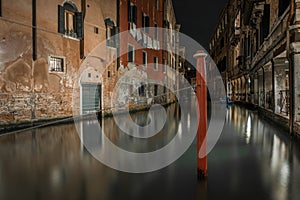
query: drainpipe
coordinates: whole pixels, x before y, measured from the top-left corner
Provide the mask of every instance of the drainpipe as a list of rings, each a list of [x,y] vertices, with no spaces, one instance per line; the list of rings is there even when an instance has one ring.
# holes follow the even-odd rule
[[[116,17],[117,25],[116,25],[119,29],[120,31],[120,0],[116,0],[116,5],[117,3],[116,8],[116,12],[117,16]],[[121,45],[117,44],[117,70],[119,69],[120,65],[120,46]],[[119,37],[121,36],[116,36]],[[120,42],[120,39],[119,40]]]
[[[80,48],[79,46],[80,50],[80,58],[83,59],[85,58],[84,51],[84,36],[80,41]],[[81,0],[81,9],[83,16],[83,24],[84,22],[84,21],[86,13],[86,0]]]
[[[36,61],[37,57],[37,46],[36,42],[37,38],[36,31],[36,0],[32,0],[32,57],[33,61]]]
[[[37,59],[37,35],[36,28],[37,24],[36,19],[36,0],[32,0],[32,56],[33,64],[34,66],[34,63]],[[31,119],[35,119],[36,118],[35,113],[36,108],[35,103],[35,95],[34,90],[33,88],[32,93],[30,96],[31,115]],[[33,74],[33,67],[32,68],[32,76]]]

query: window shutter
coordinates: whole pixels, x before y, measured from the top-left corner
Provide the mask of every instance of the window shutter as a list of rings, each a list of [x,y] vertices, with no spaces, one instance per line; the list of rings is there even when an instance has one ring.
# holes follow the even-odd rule
[[[145,17],[143,12],[142,17],[142,27],[145,27]]]
[[[77,12],[75,13],[76,21],[75,19],[76,23],[75,21],[76,25],[76,29],[77,37],[79,39],[83,39],[84,35],[83,22],[83,14],[81,12]]]
[[[132,16],[131,8],[131,4],[130,0],[128,0],[128,22],[131,22],[132,20],[131,16]]]
[[[135,6],[133,6],[133,15],[132,13],[133,19],[133,24],[134,22],[137,26],[137,7]]]
[[[65,18],[64,14],[64,10],[63,6],[59,5],[58,6],[58,32],[62,34],[65,34],[64,25],[65,19],[63,18]]]

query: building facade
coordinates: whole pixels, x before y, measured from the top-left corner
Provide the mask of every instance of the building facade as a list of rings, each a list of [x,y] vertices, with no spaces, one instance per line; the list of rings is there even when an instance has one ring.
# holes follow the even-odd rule
[[[117,101],[137,105],[142,105],[156,103],[167,103],[175,99],[170,97],[172,93],[169,89],[168,82],[173,78],[168,71],[168,65],[176,71],[176,60],[178,66],[178,55],[176,58],[170,49],[168,52],[168,47],[174,46],[179,43],[178,39],[175,35],[176,21],[173,6],[171,0],[121,0],[120,3],[120,13],[119,18],[120,32],[128,31],[129,34],[121,35],[120,42],[120,60],[119,77],[128,76],[128,78],[124,78],[120,84],[119,97]],[[161,28],[169,29],[171,31],[165,31]],[[174,36],[170,39],[172,32]]]
[[[168,0],[133,1],[117,0],[66,0],[44,1],[26,0],[13,3],[7,0],[0,0],[0,7],[0,120],[1,124],[27,122],[38,120],[69,117],[69,116],[85,114],[99,109],[109,113],[115,105],[113,101],[114,90],[119,78],[127,71],[136,68],[136,72],[147,80],[155,79],[159,81],[161,85],[151,84],[146,92],[145,86],[137,89],[133,104],[140,102],[147,103],[154,103],[148,99],[158,96],[156,102],[167,102],[166,97],[161,98],[162,94],[166,93],[166,88],[162,86],[166,80],[166,72],[163,66],[169,61],[168,56],[163,54],[162,48],[163,34],[156,31],[155,27],[163,27],[165,5]],[[126,38],[113,37],[126,30],[131,34]],[[143,30],[137,38],[137,27]],[[123,51],[130,51],[123,55],[118,55]],[[168,12],[174,13],[173,7]],[[155,28],[147,28],[151,26]]]
[[[227,96],[230,101],[246,103],[254,106],[258,108],[260,112],[280,123],[285,127],[289,128],[290,132],[299,132],[300,114],[299,109],[300,107],[299,94],[300,87],[299,82],[299,23],[300,19],[299,14],[299,2],[296,0],[268,0],[264,1],[240,0],[230,0],[220,16],[219,22],[211,39],[210,44],[210,53],[222,73],[223,81],[227,90]]]

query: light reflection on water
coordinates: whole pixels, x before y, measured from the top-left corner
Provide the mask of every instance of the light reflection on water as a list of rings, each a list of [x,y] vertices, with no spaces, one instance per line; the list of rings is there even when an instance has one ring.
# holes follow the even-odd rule
[[[258,116],[256,112],[247,110],[238,106],[230,106],[228,109],[225,127],[220,139],[208,158],[208,179],[203,182],[197,182],[196,171],[196,148],[195,144],[175,163],[159,171],[145,174],[131,174],[119,172],[103,165],[93,158],[82,145],[79,137],[73,124],[52,126],[0,137],[0,199],[86,199],[231,199],[297,199],[300,195],[300,144],[291,140],[284,131]],[[129,151],[140,152],[154,151],[169,143],[180,128],[180,114],[177,106],[173,105],[167,108],[168,121],[162,132],[147,140],[138,139],[122,133],[115,124],[111,117],[101,121],[106,136],[115,144]],[[146,111],[132,115],[132,119],[139,123],[145,124],[148,120]],[[99,145],[102,149],[105,144],[102,136],[98,138]],[[99,123],[96,121],[91,121],[89,125]],[[198,186],[198,196],[195,195]],[[180,134],[186,134],[182,130]]]
[[[175,163],[161,170],[155,172],[144,174],[132,174],[120,172],[107,167],[96,160],[84,147],[80,141],[80,137],[87,139],[84,135],[78,135],[73,124],[51,126],[9,135],[4,135],[0,137],[0,199],[78,199],[82,200],[87,199],[161,199],[167,199],[186,196],[190,199],[196,199],[196,157],[196,148],[191,148]],[[115,144],[129,151],[140,152],[154,151],[169,143],[177,132],[180,127],[180,114],[178,105],[171,105],[166,110],[169,119],[162,131],[148,140],[136,138],[123,133],[115,124],[113,118],[106,118],[98,122],[97,120],[89,121],[80,124],[81,129],[96,127],[100,123],[106,136]],[[139,123],[143,123],[148,120],[146,111],[137,113],[132,115],[132,119]],[[104,135],[100,133],[96,139],[97,147],[101,151],[105,151]],[[180,188],[180,182],[190,186],[184,189]],[[109,155],[109,152],[101,152]],[[89,134],[87,130],[84,134]]]
[[[298,141],[293,141],[289,138],[288,133],[275,125],[259,117],[257,112],[248,110],[238,106],[232,106],[228,108],[227,118],[227,122],[222,135],[217,145],[209,157],[210,175],[207,183],[213,187],[207,191],[210,199],[225,198],[218,194],[226,194],[229,198],[254,199],[297,199],[300,195],[300,164],[300,146]],[[213,188],[218,188],[219,193],[213,193]],[[218,171],[221,169],[226,172],[224,175]],[[221,166],[219,169],[217,166]]]

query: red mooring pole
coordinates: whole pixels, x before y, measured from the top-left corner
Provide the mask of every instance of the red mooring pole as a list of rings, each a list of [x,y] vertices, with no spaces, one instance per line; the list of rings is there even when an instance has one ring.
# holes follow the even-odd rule
[[[206,146],[206,142],[204,143],[205,137],[206,139],[207,127],[207,97],[206,78],[205,59],[207,55],[203,50],[198,50],[194,56],[194,57],[197,61],[196,85],[196,93],[198,101],[199,117],[199,124],[197,134],[197,162],[198,178],[205,178],[207,174],[207,165]],[[200,149],[202,149],[201,152],[203,156],[203,151],[205,156],[201,158],[199,157],[200,153]]]

